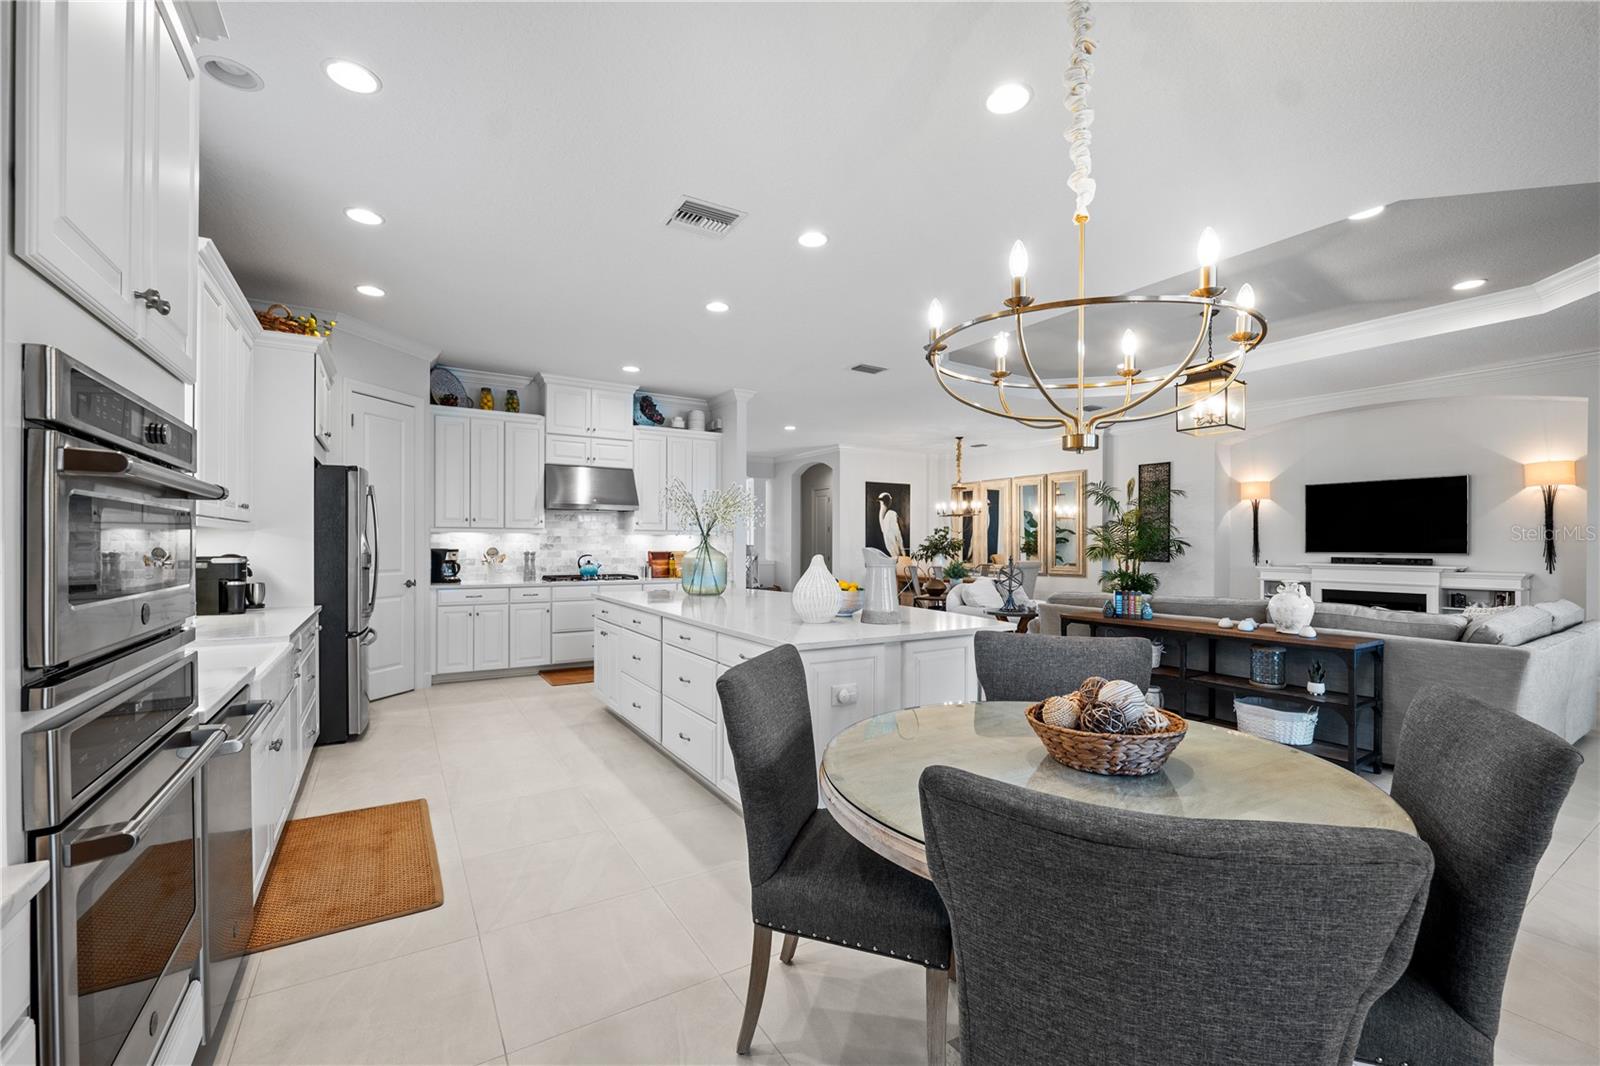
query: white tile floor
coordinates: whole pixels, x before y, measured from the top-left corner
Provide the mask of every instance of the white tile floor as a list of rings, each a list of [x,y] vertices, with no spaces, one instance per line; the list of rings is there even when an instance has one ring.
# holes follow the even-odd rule
[[[731,809],[603,711],[589,686],[550,687],[535,677],[444,686],[375,703],[370,733],[357,744],[317,749],[294,814],[302,816],[418,797],[429,800],[445,884],[445,904],[435,910],[281,948],[253,957],[216,1061],[235,1064],[458,1063],[731,1063],[749,964],[750,910],[741,821]],[[1587,760],[1543,862],[1506,991],[1499,1061],[1543,1066],[1600,1061],[1600,836],[1600,746],[1592,736],[1581,745]],[[923,979],[917,967],[804,941],[792,968],[774,965],[751,1063],[923,1063]]]

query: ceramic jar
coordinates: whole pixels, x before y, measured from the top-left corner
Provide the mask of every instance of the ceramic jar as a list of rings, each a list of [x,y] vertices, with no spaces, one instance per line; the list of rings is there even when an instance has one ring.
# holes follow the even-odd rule
[[[1268,603],[1268,615],[1280,633],[1298,634],[1310,624],[1315,613],[1316,605],[1306,592],[1303,586],[1295,581],[1281,584],[1277,593],[1272,596]]]
[[[796,583],[791,597],[794,610],[804,623],[818,624],[830,622],[837,614],[840,608],[842,594],[836,580],[827,567],[822,556],[814,555],[806,571]]]

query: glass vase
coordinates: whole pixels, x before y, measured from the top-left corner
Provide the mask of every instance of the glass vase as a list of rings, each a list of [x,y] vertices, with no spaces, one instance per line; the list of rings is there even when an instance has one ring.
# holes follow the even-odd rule
[[[701,541],[696,547],[685,554],[682,566],[681,587],[686,594],[715,596],[723,593],[727,587],[728,573],[727,556],[706,541]]]

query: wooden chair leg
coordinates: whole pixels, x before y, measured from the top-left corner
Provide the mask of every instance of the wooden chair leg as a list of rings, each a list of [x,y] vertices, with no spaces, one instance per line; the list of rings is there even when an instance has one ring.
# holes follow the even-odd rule
[[[945,1066],[947,1045],[947,1015],[950,974],[948,970],[928,968],[926,974],[927,1050],[928,1066]]]
[[[748,1055],[761,1009],[769,971],[771,952],[771,930],[755,924],[753,940],[750,973],[743,1017],[735,1051],[740,1055]]]
[[[787,965],[792,965],[793,958],[797,947],[798,937],[794,934],[785,934],[780,951],[780,961]]]

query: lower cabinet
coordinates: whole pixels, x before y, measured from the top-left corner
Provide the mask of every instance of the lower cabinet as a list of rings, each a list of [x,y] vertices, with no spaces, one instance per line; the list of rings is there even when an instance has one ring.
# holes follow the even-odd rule
[[[472,632],[473,650],[473,669],[479,671],[507,669],[510,663],[509,648],[509,606],[504,604],[474,608]]]
[[[520,668],[544,665],[550,663],[551,633],[551,606],[545,603],[518,603],[510,605],[510,645],[509,667]]]
[[[466,587],[437,590],[434,614],[434,675],[495,671],[542,666],[551,662],[552,607],[549,588],[528,586],[496,587]],[[585,641],[592,639],[586,629]]]

